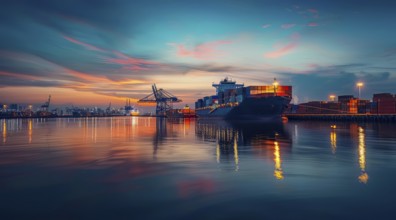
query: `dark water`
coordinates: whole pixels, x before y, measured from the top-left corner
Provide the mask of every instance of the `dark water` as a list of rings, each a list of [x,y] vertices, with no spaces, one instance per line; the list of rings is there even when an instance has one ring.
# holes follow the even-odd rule
[[[0,167],[0,219],[395,219],[396,201],[396,124],[377,124],[306,122],[232,124],[221,121],[183,120],[164,120],[152,118],[125,118],[1,120]]]

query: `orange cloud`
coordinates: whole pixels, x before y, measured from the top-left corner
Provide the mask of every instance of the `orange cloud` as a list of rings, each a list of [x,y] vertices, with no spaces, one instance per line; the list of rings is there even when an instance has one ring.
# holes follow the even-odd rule
[[[278,58],[284,56],[288,54],[295,49],[298,45],[298,43],[300,36],[298,33],[294,33],[291,37],[291,41],[285,45],[281,47],[276,50],[269,52],[264,55],[267,58]]]
[[[218,49],[219,46],[226,44],[230,44],[233,42],[229,40],[218,40],[220,41],[215,41],[203,43],[196,46],[191,49],[186,48],[186,46],[182,44],[180,44],[176,45],[177,49],[177,55],[183,57],[192,57],[198,59],[209,59],[217,57],[221,55],[222,54]]]
[[[68,74],[80,79],[81,79],[85,81],[92,82],[96,82],[109,83],[112,82],[108,79],[104,77],[100,76],[95,76],[85,73],[77,71],[63,67],[64,71]]]

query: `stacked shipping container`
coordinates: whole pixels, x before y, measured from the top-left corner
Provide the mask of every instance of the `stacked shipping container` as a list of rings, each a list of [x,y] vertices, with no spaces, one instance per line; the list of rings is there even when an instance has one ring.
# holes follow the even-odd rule
[[[396,96],[389,93],[383,93],[379,94],[373,94],[373,103],[368,100],[357,99],[351,95],[341,96],[338,97],[338,102],[331,102],[317,101],[299,104],[297,110],[296,108],[296,113],[301,114],[365,114],[369,113],[374,114],[396,114]]]
[[[373,96],[373,100],[374,104],[372,109],[371,112],[377,114],[392,114],[396,113],[396,96],[389,93],[382,93],[378,94],[374,94]]]

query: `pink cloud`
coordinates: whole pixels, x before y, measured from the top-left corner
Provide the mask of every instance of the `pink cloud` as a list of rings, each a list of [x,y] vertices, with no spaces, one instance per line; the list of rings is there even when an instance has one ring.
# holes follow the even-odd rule
[[[145,70],[149,69],[149,66],[155,65],[159,65],[159,63],[153,61],[137,58],[131,57],[117,51],[113,51],[113,54],[117,57],[113,58],[105,58],[105,62],[115,64],[122,65],[123,69],[132,70]]]
[[[261,27],[263,28],[267,28],[271,26],[271,24],[266,24]]]
[[[233,41],[225,40],[218,40],[220,41],[215,41],[203,43],[196,46],[190,49],[186,48],[186,46],[182,44],[179,44],[173,45],[177,47],[177,55],[183,57],[192,57],[198,59],[209,59],[217,57],[221,55],[222,54],[218,49],[219,46],[226,44],[231,44],[232,42]]]
[[[65,35],[62,37],[71,42],[82,46],[89,50],[104,52],[106,51],[102,49],[93,45],[86,43],[83,42],[78,40],[71,37],[65,36]]]
[[[288,29],[293,27],[297,25],[295,24],[284,24],[280,26],[284,29]]]
[[[114,57],[105,57],[104,59],[106,63],[117,64],[123,66],[123,69],[132,70],[145,70],[149,69],[149,65],[155,65],[159,63],[143,59],[131,57],[117,51],[109,51],[95,46],[78,40],[71,37],[65,36],[63,36],[65,39],[71,42],[82,46],[89,50],[99,51],[105,53],[110,54]]]
[[[318,14],[318,10],[313,8],[307,10],[309,11],[309,12],[313,14]]]
[[[314,27],[319,26],[319,24],[315,22],[310,22],[312,23],[308,23],[307,26]]]
[[[286,55],[293,51],[298,45],[298,42],[300,38],[300,35],[297,33],[293,33],[295,34],[291,35],[291,41],[285,45],[273,51],[269,52],[264,55],[267,58],[278,58]]]
[[[319,66],[320,65],[316,64],[310,63],[312,64],[307,64],[307,67],[312,68],[318,68]]]
[[[313,8],[306,10],[312,14],[314,18],[318,18],[319,16],[319,11],[316,9]]]

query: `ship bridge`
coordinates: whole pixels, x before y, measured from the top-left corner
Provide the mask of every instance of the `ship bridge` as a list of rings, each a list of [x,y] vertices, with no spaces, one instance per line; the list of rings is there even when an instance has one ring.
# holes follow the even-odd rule
[[[218,96],[219,92],[224,92],[225,90],[236,89],[240,88],[244,86],[244,84],[236,84],[236,81],[229,80],[227,76],[224,80],[221,80],[219,84],[217,84],[213,83],[212,86],[216,88],[216,92]]]

